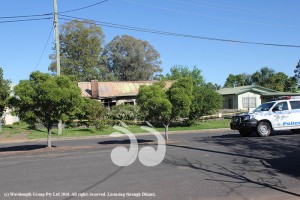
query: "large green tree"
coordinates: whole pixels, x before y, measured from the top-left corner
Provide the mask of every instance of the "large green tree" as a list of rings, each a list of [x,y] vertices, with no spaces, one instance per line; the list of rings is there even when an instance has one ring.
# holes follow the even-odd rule
[[[181,78],[188,78],[188,77],[192,79],[195,86],[204,85],[205,85],[205,81],[204,78],[201,73],[202,71],[198,68],[195,65],[191,71],[187,66],[178,65],[174,65],[170,70],[170,73],[167,73],[165,77],[162,77],[163,80],[177,80]]]
[[[252,76],[252,83],[258,85],[279,91],[284,92],[296,92],[297,84],[296,80],[295,82],[295,77],[288,77],[285,73],[281,72],[276,72],[272,69],[267,67],[264,67],[260,69],[260,71],[255,72]]]
[[[296,92],[297,88],[297,84],[296,77],[288,77],[285,73],[281,72],[276,72],[272,69],[268,67],[264,67],[250,75],[245,73],[236,75],[230,74],[227,78],[224,87],[236,87],[241,86],[252,85],[253,84],[272,89],[283,92]]]
[[[192,100],[192,96],[193,84],[191,78],[183,78],[174,82],[172,86],[167,91],[164,87],[164,83],[162,82],[156,83],[150,86],[142,86],[139,91],[138,99],[138,103],[141,107],[141,111],[144,112],[145,118],[150,121],[157,123],[162,123],[165,128],[165,137],[167,141],[169,139],[168,134],[168,128],[171,122],[173,122],[179,119],[188,117]]]
[[[147,80],[152,79],[155,73],[161,71],[161,66],[160,55],[153,46],[146,41],[140,40],[130,36],[126,35],[117,36],[110,42],[104,47],[104,51],[103,55],[106,65],[106,66],[116,79],[120,81],[128,81]]]
[[[93,79],[103,80],[110,79],[108,73],[103,64],[101,57],[102,49],[102,45],[104,41],[104,35],[102,31],[101,27],[97,26],[94,22],[88,21],[81,21],[76,20],[67,22],[60,27],[60,33],[59,37],[60,41],[61,69],[61,75],[71,75],[75,77],[77,81],[89,81]],[[56,71],[56,54],[53,54],[49,56],[52,61],[49,68],[55,75]]]
[[[82,101],[81,92],[78,86],[67,77],[65,76],[59,76],[53,77],[49,74],[38,72],[33,72],[30,76],[29,80],[21,80],[19,84],[14,87],[14,92],[15,96],[10,99],[10,105],[16,112],[20,119],[31,124],[37,123],[41,123],[47,128],[48,134],[48,147],[51,147],[51,131],[54,125],[60,121],[58,120],[66,121],[69,117],[74,115],[82,105]]]
[[[267,87],[271,88],[272,84],[271,78],[274,76],[275,72],[274,70],[268,67],[264,67],[257,71],[253,74],[252,73],[251,80],[252,78],[252,83],[258,85],[265,87]]]
[[[210,86],[211,85],[208,85],[204,86],[198,86],[194,87],[193,94],[193,100],[191,106],[191,110],[189,114],[189,119],[192,121],[199,119],[201,116],[213,114],[222,108],[222,103],[223,99],[221,95],[217,92],[216,92],[215,88]]]
[[[154,84],[150,86],[146,86],[144,85],[139,88],[138,100],[138,104],[140,107],[144,115],[146,120],[152,122],[158,123],[162,123],[164,125],[165,129],[165,137],[167,141],[168,139],[168,134],[167,130],[170,123],[172,112],[172,105],[169,99],[168,100],[168,96],[164,87],[165,84],[161,82]]]
[[[250,85],[252,84],[251,75],[244,73],[236,75],[230,74],[229,75],[226,80],[224,86],[226,88],[230,87],[234,87]]]
[[[7,105],[7,101],[10,93],[10,81],[3,78],[3,71],[1,67],[0,69],[0,118],[2,117],[3,113],[4,112]]]

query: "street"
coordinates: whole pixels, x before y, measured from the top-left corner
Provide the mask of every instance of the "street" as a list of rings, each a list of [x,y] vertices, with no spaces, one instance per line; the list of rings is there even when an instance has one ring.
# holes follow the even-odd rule
[[[119,167],[112,162],[110,155],[112,149],[118,146],[129,147],[129,141],[127,137],[57,141],[53,141],[53,145],[57,147],[68,147],[75,150],[43,152],[31,152],[32,150],[44,148],[46,142],[35,142],[12,144],[0,144],[0,199],[57,199],[61,200],[78,199],[175,199],[183,200],[210,199],[261,199],[265,200],[272,199],[300,199],[300,135],[293,134],[289,131],[278,132],[269,137],[263,138],[254,136],[241,138],[237,131],[226,130],[204,131],[197,133],[182,133],[170,134],[170,141],[167,146],[166,154],[162,163],[153,167],[144,166],[138,159],[131,165],[123,167]],[[153,142],[156,138],[150,135],[138,136],[139,149],[146,146],[156,146]],[[10,154],[13,150],[25,150],[26,152]]]

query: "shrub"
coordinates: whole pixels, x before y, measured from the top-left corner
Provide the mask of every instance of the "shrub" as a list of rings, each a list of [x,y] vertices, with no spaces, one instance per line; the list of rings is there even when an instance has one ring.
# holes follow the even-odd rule
[[[133,121],[143,120],[143,117],[140,112],[140,108],[138,106],[130,105],[118,105],[120,106],[115,106],[111,108],[111,109],[108,113],[108,118],[112,120]]]

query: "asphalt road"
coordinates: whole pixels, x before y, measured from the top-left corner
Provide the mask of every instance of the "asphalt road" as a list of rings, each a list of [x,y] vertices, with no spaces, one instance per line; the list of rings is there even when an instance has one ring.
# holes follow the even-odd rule
[[[129,147],[128,137],[84,140],[53,141],[53,145],[61,148],[66,147],[71,148],[65,151],[42,151],[46,142],[34,142],[18,144],[0,144],[0,199],[57,199],[61,200],[76,199],[157,199],[170,200],[177,199],[181,200],[212,199],[300,199],[300,134],[296,135],[289,132],[279,132],[267,138],[253,137],[241,138],[236,131],[223,130],[188,134],[174,134],[170,135],[171,142],[167,145],[166,155],[162,163],[153,167],[146,167],[138,159],[131,165],[124,167],[119,167],[112,162],[110,155],[112,149],[118,146]],[[153,145],[154,136],[138,136],[139,147]],[[21,151],[13,154],[12,151]]]

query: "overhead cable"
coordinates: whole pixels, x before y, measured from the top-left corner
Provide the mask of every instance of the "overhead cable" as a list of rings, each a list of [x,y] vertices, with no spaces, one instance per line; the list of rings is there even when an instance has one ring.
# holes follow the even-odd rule
[[[95,24],[107,27],[115,28],[134,31],[141,32],[156,34],[179,37],[196,39],[207,40],[223,42],[237,43],[242,44],[248,44],[255,45],[268,46],[281,47],[296,48],[300,48],[300,45],[283,44],[275,43],[257,42],[245,41],[241,40],[227,39],[211,37],[195,35],[186,34],[171,32],[162,31],[158,30],[143,28],[124,25],[106,22],[87,19],[76,17],[61,14],[60,16],[64,16],[59,19],[71,21],[74,20],[85,20],[88,24],[88,21],[94,22]]]
[[[10,20],[0,21],[0,23],[10,23],[21,22],[36,21],[45,20],[52,19],[52,17],[47,17],[43,18],[40,18],[26,19]]]
[[[75,9],[65,11],[59,12],[62,13],[66,13],[73,12],[81,10],[95,6],[106,2],[110,0],[104,0],[102,1],[101,1],[97,3],[92,4],[90,5]]]

